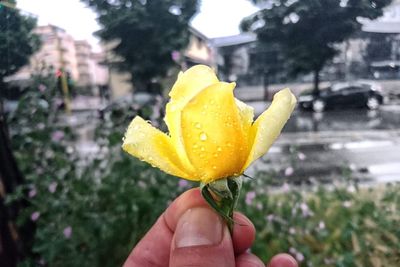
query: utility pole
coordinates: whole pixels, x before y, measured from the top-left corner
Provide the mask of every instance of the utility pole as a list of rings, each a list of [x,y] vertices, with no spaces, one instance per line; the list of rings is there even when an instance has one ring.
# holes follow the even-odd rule
[[[59,55],[59,61],[61,74],[60,79],[61,77],[61,85],[63,93],[64,99],[65,110],[68,115],[72,114],[71,113],[71,107],[69,95],[69,91],[66,74],[65,67],[65,63],[64,59],[63,50],[60,37],[58,34],[57,29],[56,27],[52,25],[52,29],[54,36],[55,34],[57,50]]]

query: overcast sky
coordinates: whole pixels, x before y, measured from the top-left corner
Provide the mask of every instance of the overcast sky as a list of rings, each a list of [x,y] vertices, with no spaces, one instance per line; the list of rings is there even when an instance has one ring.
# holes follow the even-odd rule
[[[96,14],[90,9],[86,8],[84,4],[77,0],[17,0],[18,7],[37,16],[39,20],[39,25],[46,25],[50,23],[65,29],[68,32],[76,39],[87,39],[93,45],[96,50],[99,48],[94,45],[98,42],[91,34],[100,28],[96,21]],[[247,0],[201,0],[201,4],[199,12],[192,21],[192,25],[207,36],[211,38],[239,34],[238,26],[242,18],[255,12],[256,8]]]

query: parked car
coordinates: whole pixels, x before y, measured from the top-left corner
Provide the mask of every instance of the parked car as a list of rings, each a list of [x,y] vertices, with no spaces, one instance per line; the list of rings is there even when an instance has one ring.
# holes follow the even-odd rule
[[[321,112],[328,109],[347,108],[357,107],[358,108],[367,108],[373,110],[378,108],[383,102],[384,97],[381,92],[381,86],[375,83],[361,82],[355,82],[353,83],[338,83],[326,88],[320,90],[319,94],[313,94],[312,90],[308,90],[300,94],[299,99],[299,106],[303,109],[308,110],[312,110],[316,112]]]

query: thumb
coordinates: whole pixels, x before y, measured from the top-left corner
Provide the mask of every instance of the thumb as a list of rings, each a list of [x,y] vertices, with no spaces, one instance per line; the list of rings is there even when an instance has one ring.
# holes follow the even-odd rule
[[[209,208],[205,207],[195,207],[186,211],[180,218],[177,224],[171,246],[170,261],[169,267],[197,266],[208,267],[235,267],[235,260],[231,237],[228,228],[219,216]]]

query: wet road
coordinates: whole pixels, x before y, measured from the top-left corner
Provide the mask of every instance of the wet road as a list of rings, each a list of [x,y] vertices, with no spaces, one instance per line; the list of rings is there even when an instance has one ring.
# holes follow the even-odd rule
[[[354,131],[377,130],[387,130],[400,129],[400,106],[394,105],[383,106],[378,110],[357,109],[338,111],[328,111],[323,113],[303,112],[305,111],[296,110],[286,126],[284,132],[307,132],[314,131],[312,132],[329,131]]]
[[[262,171],[275,172],[276,176],[298,184],[315,180],[329,183],[346,173],[350,172],[352,177],[365,182],[377,182],[400,181],[400,105],[382,106],[378,111],[358,110],[331,111],[320,114],[309,112],[295,111],[276,144],[271,148],[270,152],[255,164],[249,172]],[[261,102],[255,108],[261,110]]]
[[[254,171],[266,171],[276,173],[276,177],[285,178],[290,182],[303,183],[314,179],[329,183],[341,176],[345,172],[351,170],[351,176],[367,182],[374,181],[380,182],[393,181],[400,181],[400,105],[386,105],[376,111],[360,110],[330,111],[318,114],[296,110],[286,126],[282,134],[266,156],[259,160],[248,170],[247,174],[254,174]],[[87,154],[96,153],[97,146],[92,142],[93,128],[85,124],[85,127],[78,127],[81,140],[77,146],[82,153]],[[91,113],[81,113],[68,119],[71,125],[79,125],[84,122],[95,119]],[[255,113],[259,114],[268,106],[262,102],[251,103],[255,108]]]
[[[271,148],[270,152],[255,164],[252,171],[262,171],[275,172],[277,177],[284,178],[286,177],[288,181],[299,183],[307,182],[311,179],[315,179],[323,183],[330,182],[345,173],[351,173],[351,177],[366,182],[374,181],[379,182],[400,181],[400,131],[389,131],[384,133],[364,132],[346,132],[348,133],[339,132],[333,137],[327,134],[310,133],[306,136],[298,133],[293,133],[283,134],[276,144]]]
[[[400,103],[397,105],[387,105],[381,106],[378,110],[358,109],[337,110],[322,112],[324,113],[315,113],[307,111],[295,110],[285,127],[283,132],[310,132],[333,131],[353,131],[376,130],[387,130],[400,129]],[[268,107],[268,103],[259,101],[255,102],[248,102],[248,104],[254,107],[256,117],[260,114]]]

